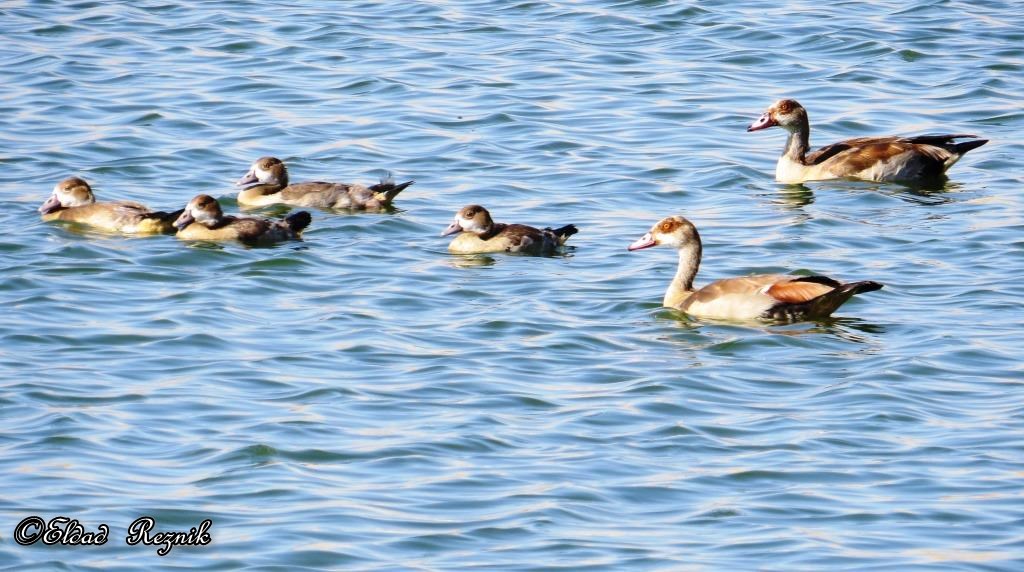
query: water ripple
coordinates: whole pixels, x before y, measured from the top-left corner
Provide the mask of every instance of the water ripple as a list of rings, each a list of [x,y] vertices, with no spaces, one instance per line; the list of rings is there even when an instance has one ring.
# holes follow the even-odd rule
[[[1020,400],[1021,198],[1021,15],[1007,2],[742,3],[692,6],[654,0],[569,4],[475,0],[468,2],[320,4],[17,2],[2,7],[1,187],[0,378],[3,531],[32,513],[111,525],[113,539],[101,548],[0,546],[0,564],[13,569],[126,570],[164,565],[227,569],[763,569],[1020,569]],[[377,181],[385,173],[418,181],[384,214],[315,213],[303,241],[265,248],[128,237],[39,222],[36,211],[56,181],[73,174],[88,178],[102,200],[132,199],[170,210],[205,192],[237,211],[232,182],[263,154],[281,157],[295,180]],[[699,281],[754,272],[795,271],[881,281],[885,289],[850,301],[834,319],[791,325],[713,323],[659,307],[677,260],[670,251],[627,253],[624,247],[667,214],[684,214],[700,226],[705,248]],[[765,106],[783,95],[801,99],[814,123],[813,143],[876,133],[975,132],[992,141],[954,166],[951,181],[933,190],[841,181],[779,186],[771,178],[784,135],[743,131]],[[439,233],[460,206],[482,202],[501,221],[579,226],[571,248],[558,257],[450,256]],[[145,513],[167,531],[214,519],[212,546],[175,549],[169,560],[121,541],[128,523]],[[286,208],[252,212],[280,218]]]

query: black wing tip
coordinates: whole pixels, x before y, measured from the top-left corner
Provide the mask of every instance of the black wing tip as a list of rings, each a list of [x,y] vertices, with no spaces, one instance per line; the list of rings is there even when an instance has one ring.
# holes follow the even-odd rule
[[[876,291],[882,289],[885,285],[874,281],[861,281],[859,282],[851,283],[844,286],[852,289],[855,294]]]
[[[934,140],[943,139],[947,140],[960,139],[977,139],[980,137],[976,134],[956,133],[926,133],[917,135],[904,137],[907,139],[911,140],[918,139],[930,139]]]
[[[148,213],[143,218],[153,219],[161,221],[167,221],[172,222],[181,216],[185,209],[184,208],[172,212],[164,211],[156,211]]]
[[[841,286],[840,282],[826,276],[818,275],[812,275],[810,276],[803,276],[795,279],[794,282],[802,282],[817,283],[835,288]]]
[[[956,139],[966,139],[973,140],[955,144],[960,145],[970,144],[977,146],[983,145],[989,141],[988,139],[980,139],[978,135],[973,134],[959,133],[954,134],[948,133],[930,133],[913,136],[903,137],[902,140],[912,143],[937,144],[953,144]]]
[[[990,141],[987,139],[974,139],[976,140],[967,141],[960,143],[956,144],[956,148],[958,153],[962,155],[974,149],[983,146]]]

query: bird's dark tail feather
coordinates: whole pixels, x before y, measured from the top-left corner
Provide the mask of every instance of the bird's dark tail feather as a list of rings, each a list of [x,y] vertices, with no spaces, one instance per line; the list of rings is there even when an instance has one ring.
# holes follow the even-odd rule
[[[963,155],[969,151],[986,144],[989,140],[985,139],[978,139],[976,135],[966,134],[925,134],[907,138],[906,142],[931,145],[942,147],[959,155]],[[957,139],[971,139],[960,143],[953,142]]]
[[[181,216],[185,209],[181,209],[172,212],[162,211],[156,211],[145,214],[142,218],[156,221],[160,232],[167,233],[172,233],[177,230],[173,225],[176,220]]]
[[[555,229],[545,229],[552,232],[559,239],[559,243],[562,244],[570,237],[578,232],[578,229],[572,223]]]
[[[312,218],[309,212],[305,211],[298,211],[287,216],[284,221],[291,231],[298,234],[311,224]]]
[[[852,283],[844,284],[828,293],[824,294],[813,299],[804,304],[807,308],[807,316],[812,317],[826,317],[830,315],[853,296],[862,293],[869,292],[881,289],[883,285],[873,281],[861,281]]]
[[[807,319],[825,318],[829,316],[853,296],[857,294],[879,290],[883,285],[873,281],[861,281],[841,285],[829,292],[821,295],[801,304],[780,304],[772,308],[765,313],[766,318],[793,321]]]
[[[984,139],[976,139],[978,140],[973,140],[955,144],[954,146],[958,154],[962,155],[970,151],[987,143],[990,140]]]
[[[407,181],[399,184],[395,184],[392,178],[389,176],[381,180],[381,182],[370,187],[370,189],[376,193],[384,193],[384,202],[389,203],[402,191],[414,183],[414,180]]]
[[[173,223],[178,218],[179,218],[184,211],[184,209],[180,209],[172,212],[162,211],[156,211],[145,214],[145,218],[149,218],[165,222]]]

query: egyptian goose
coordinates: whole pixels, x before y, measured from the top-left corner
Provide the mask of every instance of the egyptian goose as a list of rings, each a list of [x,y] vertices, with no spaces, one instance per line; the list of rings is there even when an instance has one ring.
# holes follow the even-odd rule
[[[631,251],[662,245],[676,248],[679,252],[678,270],[665,295],[663,305],[681,310],[695,317],[744,320],[767,319],[793,321],[827,317],[855,294],[877,290],[883,286],[871,280],[844,284],[824,276],[759,275],[722,279],[694,291],[693,283],[701,260],[702,246],[698,232],[691,222],[680,216],[672,216],[659,221],[650,231],[627,247]]]
[[[546,228],[541,230],[527,225],[515,224],[495,223],[486,209],[478,205],[468,205],[457,211],[454,221],[442,232],[441,236],[462,233],[449,243],[448,250],[453,254],[469,254],[503,252],[534,254],[550,254],[558,247],[564,244],[569,237],[578,232],[577,228],[571,224],[556,229]]]
[[[794,99],[784,99],[776,102],[747,128],[748,132],[779,126],[789,132],[786,147],[776,166],[776,181],[784,183],[792,183],[839,178],[855,178],[883,182],[897,182],[917,184],[943,180],[947,170],[969,151],[985,144],[987,140],[964,134],[939,134],[910,137],[867,137],[844,140],[810,152],[809,136],[810,128],[806,110]],[[956,139],[971,139],[957,144]]]
[[[201,194],[192,199],[174,223],[177,230],[177,237],[186,240],[236,240],[250,244],[270,244],[281,241],[299,238],[301,231],[311,223],[311,215],[305,211],[296,212],[281,220],[275,220],[253,217],[241,217],[224,215],[217,200],[209,195]]]
[[[255,161],[249,170],[236,184],[242,188],[237,197],[238,204],[249,206],[262,206],[281,203],[296,206],[330,209],[339,209],[377,211],[389,208],[393,199],[415,181],[397,184],[389,177],[370,187],[358,184],[319,182],[303,182],[289,185],[287,169],[283,162],[273,157],[262,157]]]
[[[85,224],[102,230],[132,234],[174,233],[173,221],[182,212],[153,211],[140,203],[128,201],[120,201],[97,203],[90,186],[83,178],[71,177],[56,184],[51,195],[38,210],[43,221],[64,221]]]

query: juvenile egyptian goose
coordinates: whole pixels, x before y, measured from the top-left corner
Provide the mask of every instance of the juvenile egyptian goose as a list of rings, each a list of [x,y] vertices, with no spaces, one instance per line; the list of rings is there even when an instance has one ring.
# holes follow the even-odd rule
[[[38,209],[43,221],[65,221],[86,224],[101,230],[131,234],[153,234],[174,232],[173,222],[182,211],[169,212],[153,211],[140,203],[128,201],[120,201],[97,203],[91,188],[85,180],[77,177],[71,177],[56,184],[51,195]]]
[[[569,237],[578,232],[577,228],[571,224],[555,229],[548,228],[538,229],[527,225],[495,223],[486,209],[478,205],[468,205],[457,211],[454,221],[442,232],[441,237],[462,232],[447,246],[450,252],[456,254],[470,254],[503,252],[550,255],[558,247],[564,244]]]
[[[883,287],[878,282],[866,281],[843,284],[825,276],[761,275],[722,279],[694,291],[693,283],[701,260],[702,246],[698,232],[691,222],[679,215],[662,219],[646,234],[628,247],[629,252],[665,244],[679,250],[679,267],[663,299],[663,305],[681,310],[692,316],[721,319],[766,319],[794,321],[827,317],[855,294],[877,290]]]
[[[177,230],[177,237],[186,240],[237,240],[244,243],[265,245],[281,241],[300,238],[300,232],[310,224],[312,218],[308,212],[302,211],[291,214],[283,220],[272,220],[254,217],[241,217],[224,215],[217,200],[209,195],[201,194],[192,199],[174,223]]]
[[[891,136],[854,138],[838,142],[809,153],[809,122],[806,110],[794,99],[784,99],[776,102],[746,129],[750,132],[778,126],[790,132],[785,149],[777,164],[776,181],[784,183],[792,183],[839,178],[855,178],[883,182],[897,182],[917,184],[943,180],[947,170],[969,151],[985,144],[987,140],[964,134],[939,134],[908,137]],[[956,144],[955,139],[972,139]]]
[[[236,184],[242,188],[237,197],[239,204],[250,206],[262,206],[281,203],[296,206],[320,208],[377,211],[388,208],[395,197],[415,181],[409,181],[397,184],[389,177],[370,187],[358,184],[319,182],[303,182],[289,185],[287,169],[283,162],[273,157],[262,157],[255,161],[249,170]]]

